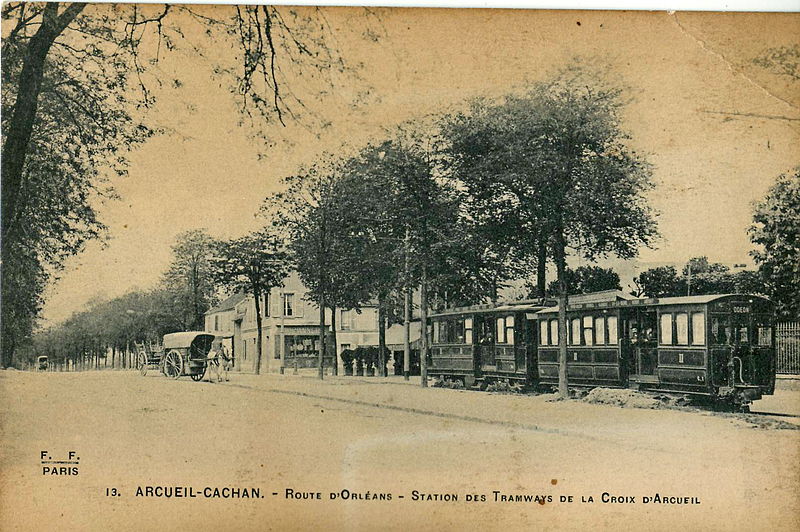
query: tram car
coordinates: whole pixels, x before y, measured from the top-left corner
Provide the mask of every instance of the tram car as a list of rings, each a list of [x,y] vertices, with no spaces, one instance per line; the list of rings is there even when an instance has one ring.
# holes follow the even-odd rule
[[[572,387],[626,387],[647,391],[698,395],[741,406],[775,392],[775,305],[763,297],[751,295],[710,295],[641,299],[633,299],[599,293],[573,297],[567,309],[567,381]],[[495,380],[513,381],[531,387],[552,387],[558,384],[558,307],[547,301],[527,301],[513,303],[456,308],[432,315],[432,337],[428,371],[432,376],[464,382],[465,386],[484,385]]]
[[[752,295],[718,295],[708,295],[610,301],[567,305],[567,381],[572,386],[626,386],[640,390],[701,395],[742,406],[775,392],[775,305],[766,298]],[[542,384],[556,384],[558,380],[558,307],[539,310],[538,382]]]
[[[444,379],[460,380],[468,387],[476,385],[484,386],[493,381],[508,381],[526,385],[533,383],[537,380],[536,336],[537,328],[536,313],[554,302],[541,300],[528,300],[495,305],[489,304],[449,309],[431,316],[432,334],[428,365],[428,374]]]

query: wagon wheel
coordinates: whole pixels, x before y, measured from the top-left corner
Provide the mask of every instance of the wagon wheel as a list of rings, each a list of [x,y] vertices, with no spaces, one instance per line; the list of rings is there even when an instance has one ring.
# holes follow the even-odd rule
[[[198,382],[202,380],[207,370],[207,366],[205,365],[204,365],[201,372],[197,374],[192,374],[191,377],[193,381]]]
[[[173,350],[166,354],[164,362],[164,372],[166,376],[175,379],[179,378],[183,373],[183,360],[179,352]]]
[[[148,366],[147,354],[143,350],[138,353],[136,364],[136,368],[142,376],[145,376],[147,372]]]

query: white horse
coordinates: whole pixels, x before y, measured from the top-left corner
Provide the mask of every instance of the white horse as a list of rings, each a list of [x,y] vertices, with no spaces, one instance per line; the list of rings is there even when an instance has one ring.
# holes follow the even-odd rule
[[[216,373],[217,382],[221,382],[223,373],[226,381],[230,381],[228,374],[229,370],[233,369],[234,360],[225,347],[222,345],[216,348],[213,347],[208,354],[206,360],[208,371],[208,378],[209,382],[212,382],[212,372]]]

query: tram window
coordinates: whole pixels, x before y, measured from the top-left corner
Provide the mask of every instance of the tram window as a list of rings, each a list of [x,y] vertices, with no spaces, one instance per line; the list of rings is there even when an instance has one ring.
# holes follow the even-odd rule
[[[617,329],[617,316],[608,316],[607,320],[608,330],[608,344],[613,345],[617,344],[618,340]]]
[[[738,335],[740,344],[748,344],[749,342],[748,327],[746,326],[739,326],[737,330]]]
[[[434,320],[433,325],[433,343],[441,343],[440,328],[440,322]]]
[[[552,319],[549,321],[550,331],[550,345],[559,345],[559,327],[557,319]]]
[[[766,326],[758,326],[757,330],[758,334],[757,340],[759,346],[772,347],[772,327]]]
[[[473,322],[472,318],[466,318],[464,321],[464,339],[466,344],[473,344]]]
[[[540,345],[544,346],[549,345],[548,338],[548,323],[546,320],[542,320],[539,322],[540,326]]]
[[[688,314],[684,312],[675,314],[676,332],[676,341],[678,345],[688,345]]]
[[[703,312],[692,313],[692,345],[704,345],[706,340],[705,335],[705,317]]]
[[[594,345],[594,331],[593,316],[584,316],[583,319],[583,326],[584,344],[589,346]]]
[[[713,344],[720,345],[726,345],[732,340],[730,325],[728,323],[727,316],[723,315],[712,315],[711,320],[711,340]]]
[[[594,321],[595,340],[598,345],[602,345],[605,344],[605,317],[596,317]]]
[[[502,343],[502,344],[506,343],[505,326],[505,318],[497,318],[496,322],[497,324],[496,333],[497,343]]]
[[[571,345],[581,345],[581,322],[579,318],[574,318],[571,322]]]
[[[507,344],[514,344],[514,324],[515,326],[514,315],[510,316],[505,317],[506,336]]]
[[[673,345],[673,329],[672,325],[673,321],[673,314],[666,313],[661,315],[661,319],[660,323],[661,327],[661,345]]]

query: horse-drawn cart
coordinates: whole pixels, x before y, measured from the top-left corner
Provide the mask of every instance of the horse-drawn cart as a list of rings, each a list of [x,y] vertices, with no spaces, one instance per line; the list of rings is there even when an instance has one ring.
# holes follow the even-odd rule
[[[157,368],[166,376],[175,379],[185,375],[189,376],[195,381],[200,381],[204,377],[207,366],[207,357],[215,339],[214,334],[198,331],[191,331],[166,334],[163,338],[163,344],[159,346],[150,346],[149,349],[142,345],[137,358],[137,367],[142,375],[146,374],[148,368]]]

